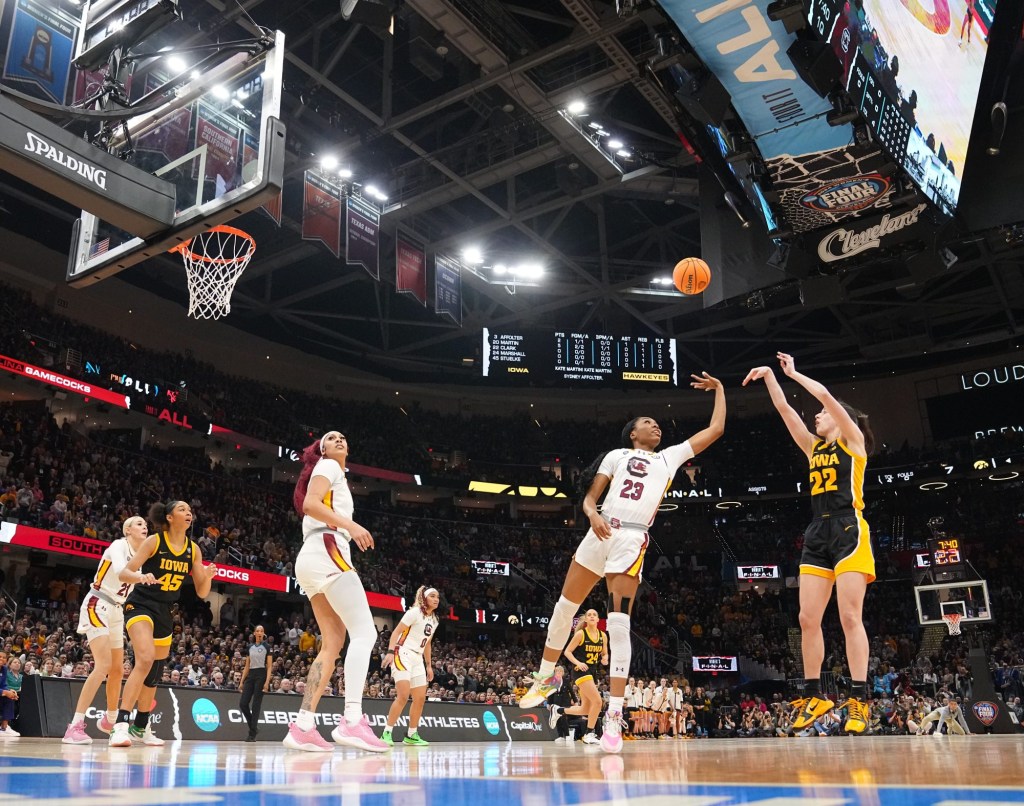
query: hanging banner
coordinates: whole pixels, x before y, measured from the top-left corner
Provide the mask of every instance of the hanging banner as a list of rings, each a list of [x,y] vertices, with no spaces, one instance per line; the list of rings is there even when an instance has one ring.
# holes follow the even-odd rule
[[[435,255],[435,313],[447,315],[457,324],[462,325],[461,290],[461,266],[457,260],[448,256]]]
[[[243,181],[248,181],[255,173],[258,157],[258,140],[255,134],[250,132],[244,132],[243,139],[242,165]],[[266,202],[259,208],[279,226],[281,225],[282,215],[282,198],[283,194],[279,193],[276,197]]]
[[[425,307],[427,303],[426,292],[426,271],[425,252],[422,246],[416,244],[410,239],[399,233],[396,242],[396,291],[411,294]]]
[[[784,155],[800,155],[843,147],[851,140],[849,127],[830,127],[823,117],[833,107],[800,78],[786,51],[798,37],[786,32],[784,22],[768,20],[767,9],[771,1],[723,2],[719,0],[660,0],[660,4],[674,21],[702,60],[727,89],[733,106],[766,159]]]
[[[9,85],[25,93],[56,104],[63,104],[68,91],[73,43],[78,31],[75,22],[59,10],[53,8],[54,3],[44,3],[33,0],[18,0],[13,16],[4,64],[3,78]]]
[[[346,219],[346,263],[361,265],[376,280],[380,280],[379,251],[379,230],[380,212],[374,205],[364,199],[350,196],[347,200]]]
[[[212,197],[217,199],[240,184],[240,177],[235,175],[239,145],[239,132],[238,127],[210,108],[200,104],[198,108],[194,147],[207,146],[205,177],[205,182],[215,182],[215,187]],[[204,193],[204,200],[208,201],[212,195],[208,193]]]
[[[306,170],[304,178],[302,238],[308,240],[320,240],[336,257],[340,257],[341,249],[341,202],[343,195],[343,187],[335,184],[317,172]]]

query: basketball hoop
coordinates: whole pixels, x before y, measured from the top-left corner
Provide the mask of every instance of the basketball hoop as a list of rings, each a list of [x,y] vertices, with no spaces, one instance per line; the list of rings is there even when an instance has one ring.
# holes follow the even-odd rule
[[[190,300],[188,316],[198,319],[218,319],[230,312],[230,299],[236,282],[253,257],[256,246],[252,236],[236,228],[225,225],[218,225],[169,250],[181,253],[185,264]]]
[[[957,613],[947,613],[942,615],[942,619],[946,623],[949,635],[957,635],[961,634],[961,628],[960,624],[962,616]]]

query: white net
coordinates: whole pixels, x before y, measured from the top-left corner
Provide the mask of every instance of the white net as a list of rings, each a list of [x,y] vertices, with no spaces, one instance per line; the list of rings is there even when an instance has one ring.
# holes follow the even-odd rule
[[[185,265],[190,300],[188,316],[198,319],[218,319],[230,312],[230,299],[237,280],[249,263],[255,251],[255,241],[251,236],[233,227],[218,226],[196,236],[190,241],[175,248],[182,253]]]
[[[951,614],[944,614],[942,617],[947,626],[949,636],[950,635],[957,635],[961,634],[960,622],[962,617],[958,614],[953,613]]]

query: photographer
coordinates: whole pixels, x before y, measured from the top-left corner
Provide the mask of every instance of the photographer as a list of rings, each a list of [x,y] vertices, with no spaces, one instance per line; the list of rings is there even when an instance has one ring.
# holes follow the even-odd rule
[[[737,734],[737,726],[736,722],[737,714],[737,707],[734,705],[725,705],[718,708],[717,724],[713,734],[715,738],[734,738]]]

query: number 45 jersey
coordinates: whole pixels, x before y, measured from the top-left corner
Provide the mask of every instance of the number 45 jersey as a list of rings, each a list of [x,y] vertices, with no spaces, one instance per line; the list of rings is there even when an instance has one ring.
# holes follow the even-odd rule
[[[180,553],[173,550],[169,543],[166,532],[162,532],[158,534],[158,543],[155,553],[143,562],[141,569],[142,574],[152,573],[157,580],[155,585],[136,585],[130,595],[131,602],[158,603],[168,606],[179,600],[181,587],[186,577],[190,576],[195,561],[197,545],[189,539]]]
[[[681,465],[695,456],[688,440],[659,452],[652,452],[636,449],[617,449],[606,454],[596,472],[611,479],[601,512],[603,516],[615,526],[621,525],[636,528],[646,528],[652,524],[665,494],[676,472]]]

